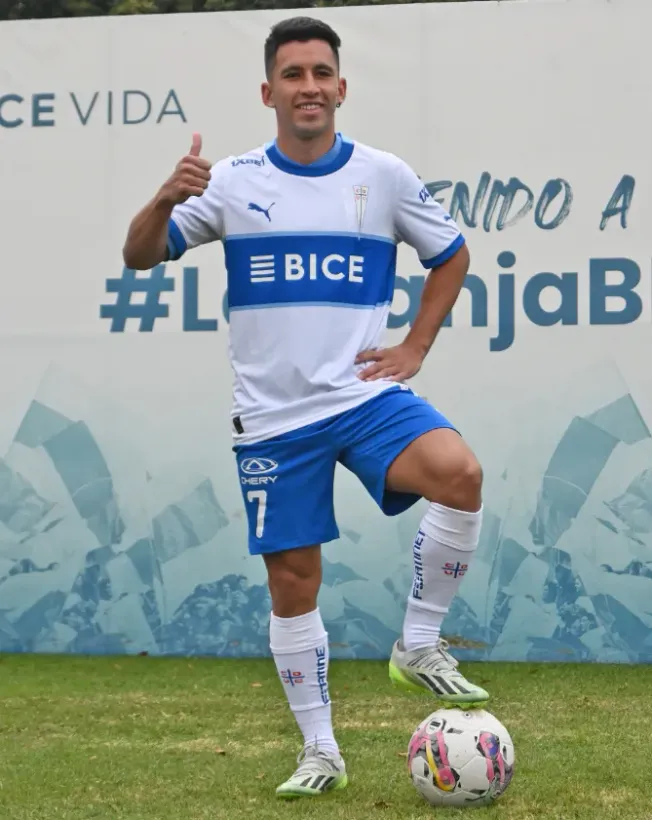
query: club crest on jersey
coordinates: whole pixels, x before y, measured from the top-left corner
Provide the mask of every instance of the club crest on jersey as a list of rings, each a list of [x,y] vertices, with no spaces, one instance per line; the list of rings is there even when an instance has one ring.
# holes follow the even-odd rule
[[[361,233],[368,197],[368,186],[364,185],[354,185],[353,187],[356,210],[358,229]]]

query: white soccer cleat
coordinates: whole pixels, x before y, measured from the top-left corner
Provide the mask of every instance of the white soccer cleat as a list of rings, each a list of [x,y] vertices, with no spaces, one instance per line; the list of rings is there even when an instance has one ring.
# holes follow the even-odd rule
[[[411,691],[428,691],[440,700],[446,705],[471,708],[484,705],[489,698],[488,692],[467,680],[458,670],[458,662],[448,651],[447,641],[440,640],[437,646],[407,651],[402,649],[400,640],[395,643],[389,664],[389,677],[396,686]]]
[[[289,799],[307,796],[318,796],[331,791],[346,788],[348,781],[344,761],[341,756],[320,750],[315,746],[303,750],[298,757],[299,766],[292,776],[276,789],[276,795],[282,798]]]

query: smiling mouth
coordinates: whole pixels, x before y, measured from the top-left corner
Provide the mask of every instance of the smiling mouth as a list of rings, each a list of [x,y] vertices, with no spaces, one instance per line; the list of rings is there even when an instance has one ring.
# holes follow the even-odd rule
[[[315,111],[319,110],[323,107],[321,103],[304,103],[297,106],[298,109],[304,111]]]

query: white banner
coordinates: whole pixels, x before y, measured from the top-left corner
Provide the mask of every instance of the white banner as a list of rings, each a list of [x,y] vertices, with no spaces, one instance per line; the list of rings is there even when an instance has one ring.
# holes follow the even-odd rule
[[[0,444],[0,650],[266,654],[268,605],[262,561],[247,557],[245,519],[231,448],[226,280],[221,249],[210,245],[137,277],[122,266],[122,247],[130,219],[166,179],[198,130],[208,159],[243,153],[275,136],[275,118],[260,100],[264,40],[272,24],[296,10],[0,23],[0,173],[3,252]],[[402,156],[458,221],[467,238],[473,263],[462,295],[414,385],[459,426],[481,459],[486,474],[485,521],[480,551],[445,626],[463,658],[652,660],[652,442],[652,382],[647,361],[652,305],[652,196],[647,89],[652,60],[647,41],[652,15],[648,0],[444,3],[309,10],[339,31],[349,92],[337,126],[346,135]],[[341,538],[325,547],[325,581],[320,602],[337,657],[385,657],[400,626],[411,573],[411,544],[423,507],[386,521],[354,479],[344,472],[337,476],[336,499]],[[416,314],[424,273],[413,251],[401,246],[389,341],[399,341]]]

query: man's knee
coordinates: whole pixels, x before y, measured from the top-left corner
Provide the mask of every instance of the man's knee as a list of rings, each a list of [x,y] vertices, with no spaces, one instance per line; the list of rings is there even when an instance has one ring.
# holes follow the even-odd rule
[[[414,441],[395,461],[388,471],[387,486],[392,490],[420,495],[428,500],[451,508],[469,512],[480,510],[483,475],[481,467],[476,457],[458,433],[448,429],[438,429],[424,435]]]
[[[317,604],[317,598],[321,581],[321,562],[320,547],[313,546],[305,548],[293,549],[264,556],[268,574],[268,581],[274,615],[287,618],[298,616],[314,610]]]
[[[473,512],[477,511],[481,507],[483,476],[483,471],[477,459],[469,449],[462,454],[448,466],[448,481],[443,484],[443,499],[438,501],[451,508]]]
[[[431,480],[429,484],[431,488],[428,499],[451,508],[469,512],[474,512],[480,509],[482,502],[483,471],[476,457],[468,448],[464,447],[457,453],[450,456],[446,463],[433,463],[431,467]]]

